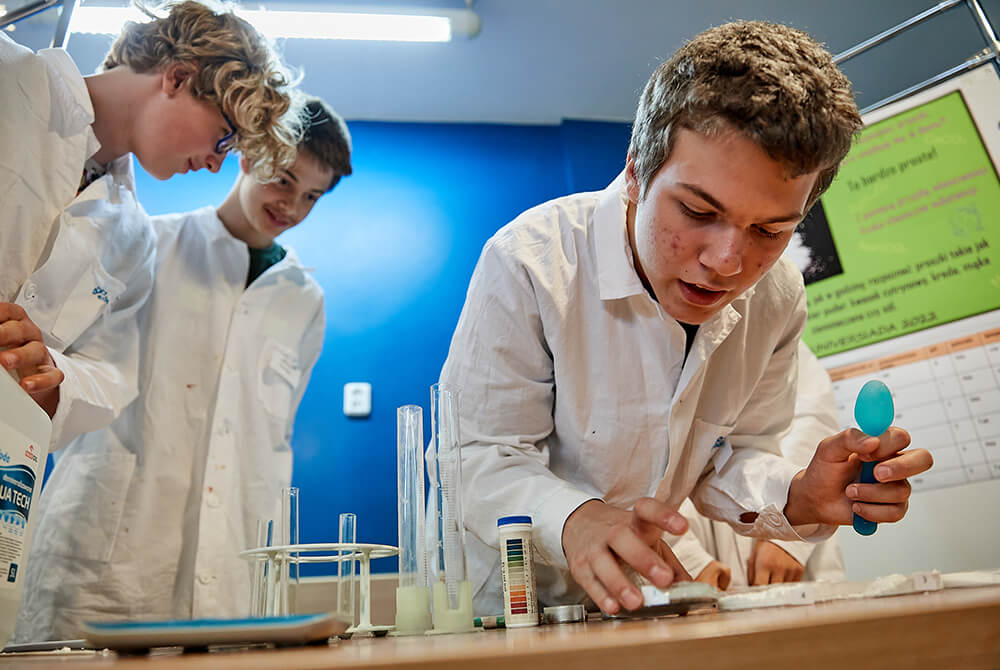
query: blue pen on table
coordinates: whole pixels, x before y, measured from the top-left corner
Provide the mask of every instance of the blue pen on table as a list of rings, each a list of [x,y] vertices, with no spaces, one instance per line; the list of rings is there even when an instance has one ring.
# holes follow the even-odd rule
[[[894,407],[891,393],[883,382],[876,380],[869,380],[860,390],[856,400],[854,414],[860,429],[869,436],[878,437],[891,426],[894,416]],[[854,514],[853,527],[857,533],[867,536],[873,534],[877,528],[877,523]],[[877,461],[866,461],[862,463],[860,483],[877,483],[874,472]]]

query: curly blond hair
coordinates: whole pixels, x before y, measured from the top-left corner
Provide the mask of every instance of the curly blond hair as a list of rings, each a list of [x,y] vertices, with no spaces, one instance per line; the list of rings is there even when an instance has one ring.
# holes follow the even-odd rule
[[[786,26],[756,21],[740,21],[712,28],[697,35],[657,68],[647,83],[638,106],[629,149],[643,193],[672,150],[676,127],[711,134],[734,130],[759,144],[772,159],[782,163],[793,177],[819,170],[819,176],[809,199],[810,206],[830,186],[862,123],[849,82],[837,67],[828,51],[804,32]]]
[[[158,8],[169,10],[164,17],[139,0],[135,1],[136,6],[153,19],[145,23],[127,22],[102,63],[104,71],[123,65],[138,73],[160,71],[176,63],[193,64],[195,72],[190,81],[190,92],[197,99],[218,104],[237,129],[237,148],[248,162],[252,173],[259,179],[267,181],[294,162],[301,131],[295,120],[295,112],[288,114],[291,106],[291,77],[270,44],[255,28],[228,9],[193,0],[170,2]]]

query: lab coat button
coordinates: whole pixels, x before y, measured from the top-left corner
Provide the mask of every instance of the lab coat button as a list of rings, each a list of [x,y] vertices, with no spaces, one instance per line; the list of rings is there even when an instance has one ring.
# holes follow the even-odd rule
[[[220,507],[221,503],[219,496],[213,492],[206,495],[206,502],[208,506],[212,508],[216,508]]]
[[[37,297],[37,287],[35,283],[31,282],[24,283],[23,292],[24,300],[27,302],[33,302]]]
[[[210,583],[213,579],[212,575],[207,573],[203,573],[198,576],[198,580],[201,584],[206,585]]]

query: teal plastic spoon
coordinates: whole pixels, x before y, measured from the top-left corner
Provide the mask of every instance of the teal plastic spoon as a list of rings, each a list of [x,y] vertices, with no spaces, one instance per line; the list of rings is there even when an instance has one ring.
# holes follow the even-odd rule
[[[894,415],[894,407],[892,397],[888,388],[882,381],[870,380],[860,390],[856,400],[854,414],[860,429],[869,436],[879,436],[891,426]],[[854,514],[853,527],[857,533],[866,536],[871,535],[877,530],[877,523]],[[877,461],[862,462],[861,483],[877,483],[874,472]]]

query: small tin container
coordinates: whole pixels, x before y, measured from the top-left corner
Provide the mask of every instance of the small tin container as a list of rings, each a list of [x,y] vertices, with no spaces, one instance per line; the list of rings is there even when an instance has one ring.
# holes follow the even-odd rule
[[[586,619],[586,612],[583,604],[575,604],[571,605],[551,606],[543,608],[543,622],[547,624],[556,624],[584,622]]]
[[[539,625],[539,615],[533,561],[532,530],[532,521],[530,516],[509,516],[499,518],[497,522],[503,584],[505,624],[507,628],[534,626]]]

